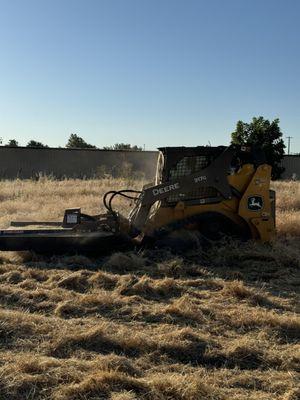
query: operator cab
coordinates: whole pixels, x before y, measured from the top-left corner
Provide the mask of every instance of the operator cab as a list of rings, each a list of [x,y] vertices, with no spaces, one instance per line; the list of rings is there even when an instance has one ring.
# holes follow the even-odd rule
[[[158,148],[159,152],[156,174],[155,184],[157,185],[162,183],[176,180],[181,178],[201,171],[206,168],[218,157],[224,152],[227,147],[223,146],[212,147],[210,146],[183,147],[166,147]],[[215,188],[206,186],[207,187],[200,187],[188,192],[173,194],[162,202],[162,206],[169,206],[183,200],[191,205],[195,202],[198,204],[205,199],[205,203],[210,203],[219,202],[223,200],[222,196]],[[228,175],[232,175],[238,172],[243,165],[248,163],[257,166],[266,163],[263,151],[255,146],[238,146],[232,145],[235,150],[235,155],[232,160],[230,167],[227,172]]]
[[[198,146],[196,147],[167,147],[159,148],[159,154],[157,167],[155,184],[171,181],[199,172],[209,166],[213,160],[217,158],[226,148],[226,146],[211,147],[205,146]],[[173,194],[163,201],[162,205],[169,206],[176,203],[181,200],[187,201],[191,204],[192,202],[197,200],[199,204],[199,199],[204,198],[208,201],[217,202],[222,200],[222,197],[215,188],[207,187],[201,187],[188,192]]]

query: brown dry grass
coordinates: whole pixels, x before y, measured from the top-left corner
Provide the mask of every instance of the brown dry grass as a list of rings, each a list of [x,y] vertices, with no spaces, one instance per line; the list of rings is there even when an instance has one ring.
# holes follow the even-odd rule
[[[208,252],[194,251],[182,258],[163,251],[145,251],[141,254],[127,253],[92,259],[83,256],[63,257],[42,257],[29,254],[0,253],[0,399],[63,400],[107,399],[116,400],[147,400],[250,399],[295,400],[299,398],[300,350],[299,340],[300,334],[299,306],[300,292],[300,184],[280,182],[275,184],[278,200],[278,237],[270,247],[255,243],[222,245]],[[0,182],[0,224],[5,227],[11,219],[59,219],[64,208],[80,204],[86,212],[97,213],[102,193],[112,188],[139,187],[142,182],[126,182],[119,180],[75,181],[56,182],[45,179],[37,183],[24,181]],[[126,204],[118,204],[125,211]]]

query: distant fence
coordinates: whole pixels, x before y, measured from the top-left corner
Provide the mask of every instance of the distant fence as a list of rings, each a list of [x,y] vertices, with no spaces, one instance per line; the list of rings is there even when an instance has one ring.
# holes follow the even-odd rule
[[[121,176],[131,172],[134,175],[139,176],[144,175],[146,179],[152,180],[155,175],[158,151],[124,151],[89,149],[42,148],[12,147],[0,147],[0,179],[13,179],[17,178],[24,179],[38,178],[41,175],[48,175],[59,179],[68,178],[91,178],[100,177],[108,173],[114,176]],[[281,163],[285,170],[282,176],[283,179],[295,179],[300,180],[300,155],[286,155]]]
[[[66,178],[91,178],[100,177],[107,173],[116,176],[120,176],[131,171],[135,174],[143,174],[146,178],[151,179],[155,176],[156,163],[158,152],[154,151],[120,151],[89,149],[42,148],[12,147],[0,147],[0,179],[13,179],[17,178],[24,179],[37,178],[41,175],[48,175],[59,179]]]

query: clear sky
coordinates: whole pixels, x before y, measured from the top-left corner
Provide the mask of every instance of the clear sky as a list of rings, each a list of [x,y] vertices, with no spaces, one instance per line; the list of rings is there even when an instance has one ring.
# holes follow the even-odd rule
[[[180,145],[227,144],[238,119],[248,121],[254,116],[262,115],[269,119],[280,118],[280,124],[285,136],[292,136],[292,152],[300,151],[300,1],[294,0],[75,0],[0,0],[0,136],[6,141],[15,137],[23,146],[31,139],[39,140],[51,146],[64,146],[70,133],[77,133],[87,141],[100,147],[118,142],[145,145],[147,150],[166,145]]]

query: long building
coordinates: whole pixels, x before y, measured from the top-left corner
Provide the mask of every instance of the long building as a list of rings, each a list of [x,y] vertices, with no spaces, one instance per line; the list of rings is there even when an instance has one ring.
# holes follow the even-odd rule
[[[68,178],[93,178],[102,176],[104,172],[117,176],[130,169],[136,173],[144,174],[147,179],[152,179],[155,175],[158,151],[124,151],[110,150],[88,149],[45,148],[10,147],[0,146],[0,179],[16,179],[14,178],[26,179],[37,178],[41,175],[52,176],[59,179]],[[281,163],[285,169],[282,179],[300,179],[300,155],[286,155]]]

